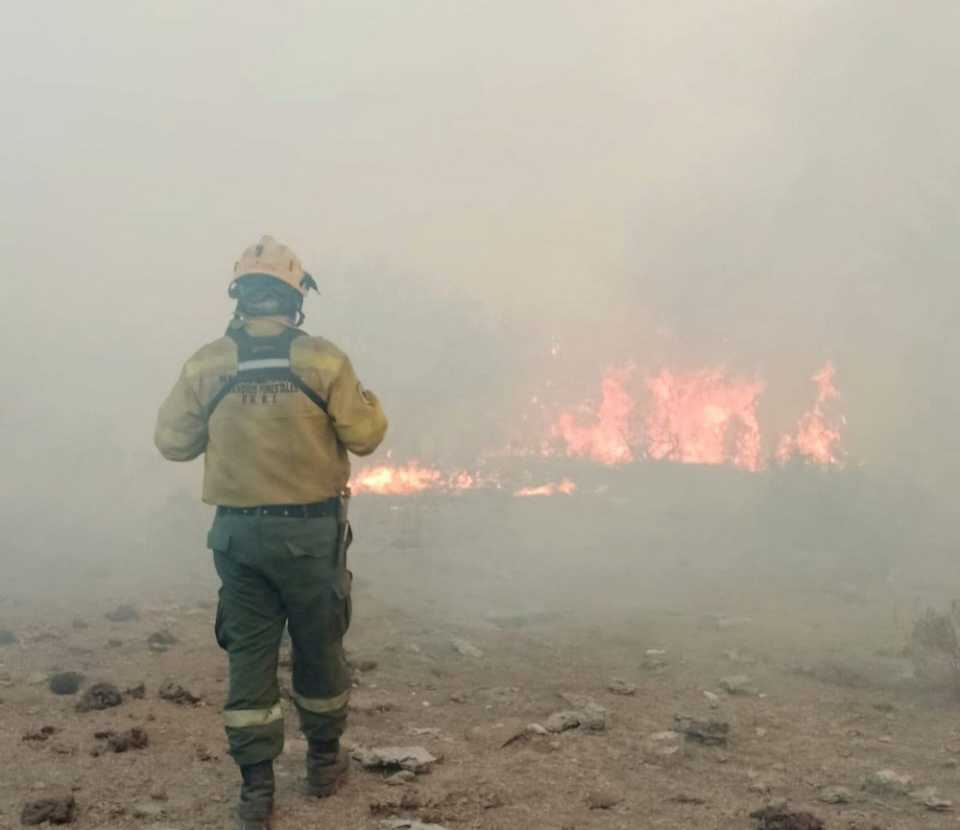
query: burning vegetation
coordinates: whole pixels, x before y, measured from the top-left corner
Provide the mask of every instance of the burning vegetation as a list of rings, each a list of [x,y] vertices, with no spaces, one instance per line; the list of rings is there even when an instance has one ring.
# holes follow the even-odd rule
[[[827,468],[842,466],[845,456],[841,443],[845,425],[833,362],[829,361],[810,378],[816,388],[816,399],[785,435],[766,434],[759,413],[765,385],[757,376],[740,376],[717,367],[680,372],[665,368],[640,378],[634,366],[610,367],[601,378],[599,399],[572,406],[548,406],[539,395],[531,400],[538,414],[523,421],[538,424],[539,433],[511,443],[503,450],[485,455],[481,467],[507,458],[578,459],[609,467],[649,462],[729,466],[755,473],[771,466],[799,462]],[[529,483],[532,473],[526,472],[521,485],[504,468],[491,471],[446,470],[413,460],[400,465],[384,464],[358,470],[351,483],[354,492],[398,496],[430,491],[457,492],[484,488],[507,489],[517,497],[571,495],[578,486],[568,475],[553,481]]]

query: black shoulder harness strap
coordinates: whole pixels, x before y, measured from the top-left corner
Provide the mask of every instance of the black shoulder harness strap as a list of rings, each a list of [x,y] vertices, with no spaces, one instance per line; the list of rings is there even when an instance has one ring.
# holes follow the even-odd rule
[[[329,417],[327,402],[298,375],[291,369],[290,354],[295,339],[306,335],[301,330],[291,328],[274,337],[252,337],[242,328],[229,328],[227,334],[238,346],[238,370],[222,387],[206,407],[207,420],[221,402],[238,384],[246,382],[287,381],[291,382]]]

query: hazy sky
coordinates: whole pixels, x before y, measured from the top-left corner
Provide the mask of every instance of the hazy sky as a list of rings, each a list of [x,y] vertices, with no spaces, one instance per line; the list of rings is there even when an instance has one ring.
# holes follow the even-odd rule
[[[480,439],[497,428],[557,339],[582,397],[593,394],[603,366],[628,359],[643,365],[721,363],[762,376],[785,396],[802,395],[808,374],[833,357],[849,412],[851,450],[871,464],[898,466],[944,484],[960,471],[957,443],[958,192],[960,5],[953,0],[619,2],[400,0],[215,4],[163,2],[12,3],[0,31],[0,208],[5,398],[0,407],[0,445],[9,461],[2,496],[41,495],[62,457],[86,456],[93,471],[150,451],[155,410],[188,354],[220,333],[231,311],[224,292],[239,251],[266,231],[295,247],[322,287],[309,304],[308,328],[343,345],[392,412],[397,450]],[[179,474],[158,462],[149,472],[170,482]]]

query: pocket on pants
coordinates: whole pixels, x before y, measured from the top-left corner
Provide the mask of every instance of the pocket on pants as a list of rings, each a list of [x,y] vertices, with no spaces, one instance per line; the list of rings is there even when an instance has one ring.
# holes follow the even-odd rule
[[[333,563],[336,556],[339,539],[339,526],[334,517],[328,518],[312,519],[298,525],[294,525],[284,528],[283,544],[289,554],[294,558],[302,558],[321,559]]]

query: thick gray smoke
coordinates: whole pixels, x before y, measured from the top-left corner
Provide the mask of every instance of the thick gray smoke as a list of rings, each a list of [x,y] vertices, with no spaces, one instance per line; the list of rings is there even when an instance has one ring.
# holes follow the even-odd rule
[[[235,256],[260,233],[271,232],[297,250],[322,286],[309,305],[308,330],[327,335],[350,352],[364,381],[382,395],[394,422],[388,445],[403,455],[468,457],[498,441],[557,342],[575,400],[594,394],[603,367],[631,360],[644,365],[725,365],[762,376],[773,394],[804,401],[810,372],[832,357],[849,419],[848,449],[857,462],[937,491],[956,478],[958,236],[956,232],[960,115],[953,103],[960,7],[949,1],[905,7],[893,0],[828,3],[498,2],[352,2],[231,5],[229,13],[190,3],[16,6],[5,11],[0,80],[2,206],[4,399],[0,412],[6,556],[61,545],[96,549],[110,510],[130,520],[196,488],[198,468],[174,469],[157,460],[150,443],[155,408],[190,351],[219,334],[231,312],[225,291]]]

